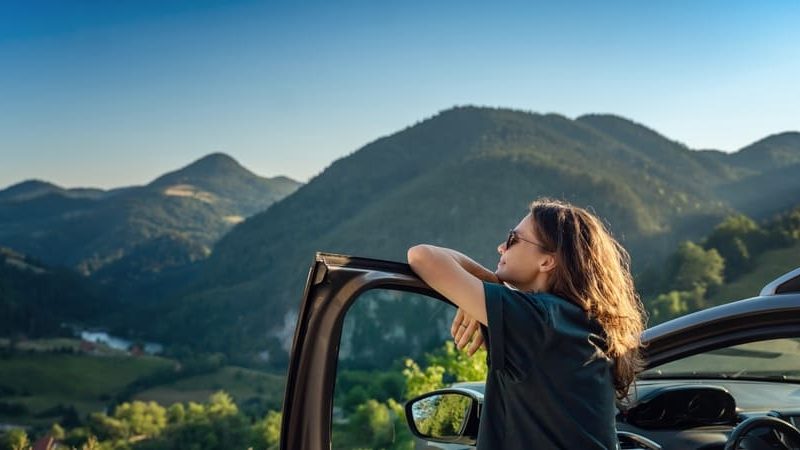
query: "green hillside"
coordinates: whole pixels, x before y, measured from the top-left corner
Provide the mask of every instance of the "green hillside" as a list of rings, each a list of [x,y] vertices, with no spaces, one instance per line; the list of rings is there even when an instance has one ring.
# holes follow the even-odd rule
[[[539,196],[562,198],[592,209],[604,218],[632,254],[635,272],[658,267],[683,239],[699,239],[736,208],[716,190],[766,169],[775,170],[792,158],[774,158],[775,164],[749,169],[746,157],[734,165],[726,162],[726,157],[692,150],[634,122],[614,116],[591,115],[574,120],[554,114],[545,115],[501,109],[465,107],[450,109],[390,136],[384,137],[337,161],[295,193],[234,228],[217,243],[211,256],[201,267],[190,293],[168,300],[164,325],[155,324],[153,330],[162,340],[235,353],[240,357],[266,350],[275,357],[287,344],[309,263],[317,250],[403,260],[407,246],[423,241],[459,248],[491,268],[496,262],[496,245],[525,211],[529,201]],[[800,153],[800,147],[785,146],[782,140],[779,155]],[[196,333],[171,325],[191,322]],[[758,145],[747,152],[760,152]]]
[[[100,346],[91,353],[80,353],[78,340],[70,339],[25,341],[17,344],[15,351],[8,351],[8,340],[0,340],[0,422],[48,427],[57,421],[74,427],[78,421],[85,421],[89,414],[102,411],[122,400],[154,401],[166,408],[174,403],[203,402],[216,391],[224,390],[230,394],[243,412],[254,417],[261,417],[269,410],[280,410],[285,382],[282,376],[239,367],[227,366],[195,375],[185,374],[178,369],[183,365],[177,361],[157,356],[134,356]]]
[[[97,357],[74,354],[32,353],[3,358],[0,362],[0,403],[6,406],[6,411],[0,411],[0,420],[6,422],[48,425],[74,407],[78,417],[82,419],[89,413],[103,410],[116,395],[137,379],[163,371],[172,369],[173,363],[166,359],[155,357],[104,356]]]
[[[800,154],[797,149],[800,144],[800,132],[794,131],[771,135],[752,144],[731,155],[727,160],[729,164],[755,172],[764,172],[800,163]]]
[[[285,177],[265,178],[255,175],[224,154],[211,154],[183,168],[160,177],[148,185],[105,191],[86,189],[66,189],[47,183],[36,181],[23,182],[0,191],[0,244],[37,258],[51,265],[67,266],[117,289],[140,289],[170,273],[207,257],[214,242],[237,223],[262,210],[294,191],[300,184]]]
[[[211,373],[184,378],[174,382],[156,386],[137,393],[132,398],[136,400],[153,401],[165,406],[180,402],[203,402],[216,391],[223,390],[228,393],[243,407],[258,409],[261,416],[268,409],[280,411],[285,383],[284,377],[239,367],[227,366]]]
[[[720,304],[735,300],[757,296],[764,286],[776,278],[796,268],[800,268],[800,243],[789,247],[767,251],[756,258],[755,269],[730,283],[723,284],[709,299],[710,304]]]
[[[798,195],[800,191],[800,163],[792,163],[785,166],[748,176],[733,182],[721,185],[716,188],[719,197],[731,205],[737,210],[754,217],[766,217],[779,212],[800,202]]]
[[[62,335],[65,331],[61,328],[61,323],[86,323],[109,315],[113,309],[106,293],[92,282],[67,269],[49,267],[31,258],[9,249],[0,247],[0,336],[14,336],[19,335],[31,337]]]

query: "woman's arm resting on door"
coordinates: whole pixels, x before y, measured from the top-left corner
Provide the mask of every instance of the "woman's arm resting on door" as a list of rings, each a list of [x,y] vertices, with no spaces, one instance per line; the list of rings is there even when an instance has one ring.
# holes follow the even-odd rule
[[[487,325],[487,315],[483,285],[480,279],[462,266],[460,254],[451,250],[430,245],[417,245],[409,249],[407,256],[409,264],[415,273],[432,288],[454,303],[467,314],[482,324]]]
[[[444,248],[439,248],[444,251],[445,251],[449,254],[467,271],[481,280],[493,283],[500,284],[501,282],[495,273],[484,267],[464,254],[452,249]]]
[[[479,322],[467,314],[459,307],[457,313],[454,319],[451,328],[451,334],[458,349],[464,349],[470,357],[481,347],[487,348],[479,328]],[[455,250],[443,248],[455,258],[463,268],[473,275],[484,281],[500,284],[501,282],[495,273],[484,267],[467,256]]]

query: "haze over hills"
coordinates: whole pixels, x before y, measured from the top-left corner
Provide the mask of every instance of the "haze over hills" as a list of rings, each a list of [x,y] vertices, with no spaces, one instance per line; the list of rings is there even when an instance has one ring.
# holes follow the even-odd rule
[[[217,153],[206,156],[183,168],[165,175],[144,186],[128,187],[106,191],[98,189],[67,189],[45,182],[33,180],[16,184],[0,192],[0,244],[37,258],[48,264],[71,267],[106,284],[118,286],[142,283],[207,257],[214,242],[234,225],[294,191],[301,184],[286,177],[264,178],[253,174],[227,155]]]
[[[458,248],[490,268],[496,264],[496,245],[525,213],[528,201],[540,196],[558,197],[592,209],[604,218],[632,255],[637,273],[662,262],[680,240],[701,238],[724,216],[750,204],[724,194],[733,187],[784,171],[800,160],[800,140],[796,132],[770,137],[734,154],[695,151],[630,120],[610,115],[585,115],[574,120],[555,114],[538,114],[502,109],[458,107],[443,112],[389,136],[382,137],[330,165],[326,170],[286,198],[235,227],[216,244],[211,256],[202,266],[189,293],[169,300],[165,318],[152,329],[162,339],[243,356],[267,350],[274,356],[286,348],[294,327],[294,316],[314,252],[320,250],[403,261],[407,247],[423,241]],[[785,188],[797,194],[796,184],[759,187],[756,198],[764,215],[793,205],[797,196],[786,196]],[[193,332],[174,326],[191,321]]]

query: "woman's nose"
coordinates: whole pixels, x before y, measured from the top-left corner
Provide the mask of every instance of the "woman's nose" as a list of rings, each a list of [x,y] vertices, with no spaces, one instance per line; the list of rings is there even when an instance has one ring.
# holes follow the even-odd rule
[[[502,255],[505,251],[506,250],[504,241],[497,246],[497,249],[498,253]]]

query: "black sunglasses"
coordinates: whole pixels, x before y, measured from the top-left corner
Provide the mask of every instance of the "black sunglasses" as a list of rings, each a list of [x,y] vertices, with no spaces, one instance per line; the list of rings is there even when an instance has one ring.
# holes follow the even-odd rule
[[[509,232],[506,242],[505,246],[506,250],[512,246],[519,241],[523,241],[539,247],[545,251],[549,251],[543,245],[533,241],[528,240],[519,236],[516,231],[512,229]]]

